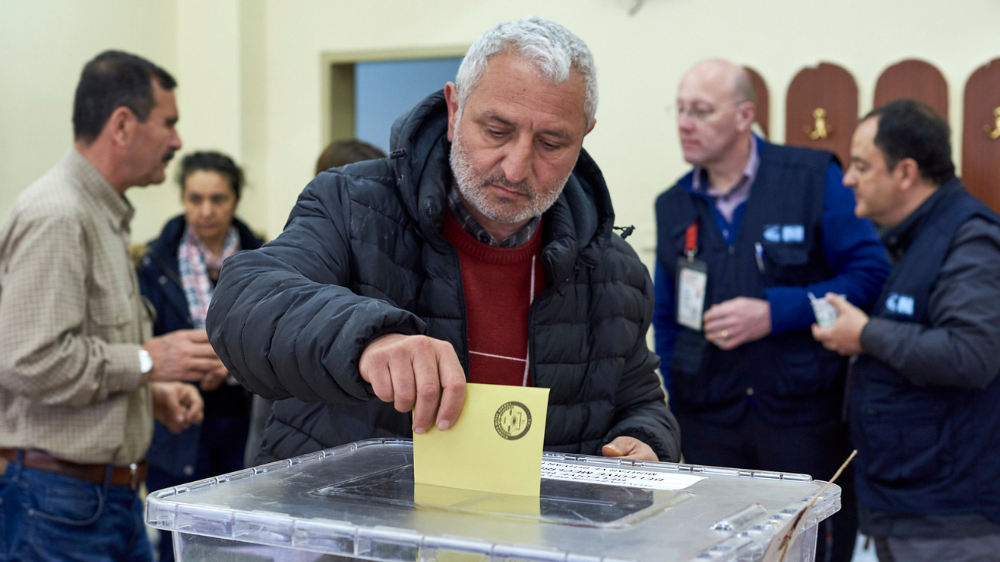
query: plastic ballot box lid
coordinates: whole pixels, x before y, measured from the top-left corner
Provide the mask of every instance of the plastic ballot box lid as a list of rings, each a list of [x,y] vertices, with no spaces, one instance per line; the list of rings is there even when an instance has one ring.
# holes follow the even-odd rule
[[[539,497],[492,494],[442,487],[413,485],[413,443],[408,440],[369,440],[150,493],[146,505],[146,522],[153,527],[174,532],[174,548],[179,560],[331,560],[360,559],[390,561],[632,561],[760,561],[774,537],[785,535],[796,517],[799,533],[785,558],[788,562],[811,560],[815,548],[816,524],[840,509],[840,489],[832,484],[802,517],[798,517],[825,484],[806,475],[627,460],[545,452],[540,460],[542,477]]]

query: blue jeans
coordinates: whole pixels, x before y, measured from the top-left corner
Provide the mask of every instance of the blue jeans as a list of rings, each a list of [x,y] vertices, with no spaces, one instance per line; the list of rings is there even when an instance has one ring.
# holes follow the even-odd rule
[[[55,561],[154,561],[153,552],[145,532],[142,503],[137,493],[126,486],[101,485],[25,467],[18,463],[10,463],[0,479],[0,562]]]

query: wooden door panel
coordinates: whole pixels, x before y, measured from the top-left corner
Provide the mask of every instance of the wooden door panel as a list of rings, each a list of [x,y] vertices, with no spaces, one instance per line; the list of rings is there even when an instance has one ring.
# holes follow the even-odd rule
[[[967,81],[964,96],[964,107],[962,157],[962,178],[971,193],[975,195],[996,211],[1000,212],[1000,57],[977,69]]]
[[[770,134],[769,125],[770,121],[769,110],[769,93],[766,83],[761,75],[755,69],[745,65],[744,69],[748,72],[755,91],[756,102],[755,121],[760,127],[765,139],[770,139]]]
[[[827,150],[837,155],[843,165],[849,162],[850,140],[858,121],[858,92],[855,80],[846,69],[832,63],[821,63],[816,67],[803,69],[794,78],[789,86],[786,98],[786,121],[785,144]]]
[[[875,87],[874,102],[874,107],[879,107],[894,100],[904,98],[914,99],[928,105],[933,109],[947,122],[948,118],[948,87],[944,76],[934,65],[920,60],[911,59],[902,61],[887,68],[880,76]]]

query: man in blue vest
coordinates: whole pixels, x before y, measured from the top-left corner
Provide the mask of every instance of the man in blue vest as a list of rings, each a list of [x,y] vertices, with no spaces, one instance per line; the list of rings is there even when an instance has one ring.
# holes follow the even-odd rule
[[[833,326],[813,329],[814,336],[828,348],[845,356],[856,355],[851,374],[849,406],[852,440],[859,451],[856,483],[862,531],[875,537],[879,561],[997,561],[1000,555],[1000,367],[1000,217],[968,193],[954,174],[948,125],[926,105],[910,100],[897,100],[871,112],[858,127],[852,140],[851,163],[844,180],[857,194],[856,213],[888,228],[882,238],[895,265],[870,316],[835,295],[827,296],[840,314]]]
[[[854,216],[854,196],[842,183],[841,168],[832,153],[774,145],[752,134],[754,91],[745,69],[724,61],[706,61],[695,66],[682,79],[677,98],[677,120],[685,159],[695,169],[657,199],[658,246],[655,279],[656,305],[654,319],[656,351],[662,357],[661,372],[683,434],[682,451],[690,463],[812,474],[818,478],[830,478],[849,453],[847,430],[842,418],[845,360],[814,342],[808,329],[814,320],[809,294],[843,293],[852,302],[866,308],[873,303],[890,268],[871,222]],[[857,523],[850,486],[846,487],[842,512],[821,528],[818,560],[850,560]]]

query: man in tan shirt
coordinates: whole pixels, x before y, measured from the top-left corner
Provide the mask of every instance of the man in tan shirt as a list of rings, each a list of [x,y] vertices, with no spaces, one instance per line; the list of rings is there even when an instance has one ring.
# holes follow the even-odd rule
[[[132,207],[123,195],[128,188],[163,182],[168,161],[182,145],[175,128],[178,116],[173,90],[176,83],[167,72],[138,56],[107,51],[86,64],[77,88],[73,119],[76,143],[57,165],[22,193],[0,227],[0,455],[10,463],[0,481],[0,560],[60,560],[80,551],[107,560],[152,560],[152,552],[144,531],[141,501],[135,492],[145,473],[144,458],[150,443],[154,416],[175,432],[201,421],[202,403],[195,386],[174,381],[195,381],[224,369],[208,343],[204,331],[183,331],[151,339],[151,315],[141,296],[128,251]]]

